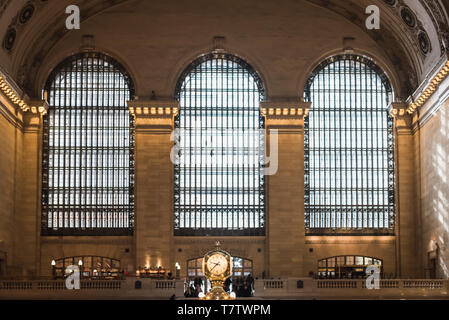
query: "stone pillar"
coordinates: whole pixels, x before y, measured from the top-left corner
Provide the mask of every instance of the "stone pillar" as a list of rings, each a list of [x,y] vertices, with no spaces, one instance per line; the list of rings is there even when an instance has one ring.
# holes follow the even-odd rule
[[[420,246],[421,238],[418,228],[421,224],[419,220],[419,181],[416,172],[414,137],[412,127],[413,120],[411,115],[406,111],[407,107],[404,103],[392,103],[389,108],[390,114],[394,119],[395,151],[395,177],[396,191],[395,195],[396,209],[396,221],[395,225],[396,245],[396,272],[398,277],[403,279],[423,276],[419,273],[421,269],[421,259],[418,258],[422,253]]]
[[[129,102],[130,113],[135,117],[135,220],[134,236],[136,257],[136,268],[141,267],[161,266],[174,272],[174,264],[171,250],[173,238],[173,174],[174,166],[170,159],[170,154],[172,146],[171,135],[174,128],[174,116],[178,113],[179,103],[175,101],[152,101],[137,101]]]
[[[47,103],[42,101],[34,101],[29,103],[30,107],[29,111],[23,114],[23,135],[22,158],[16,161],[21,161],[20,170],[17,176],[17,184],[19,187],[16,200],[17,202],[15,216],[15,231],[16,235],[15,244],[15,264],[22,272],[22,276],[31,278],[40,275],[40,244],[41,212],[41,184],[42,150],[42,118],[48,107]]]
[[[305,250],[304,203],[304,119],[308,114],[310,107],[310,103],[299,103],[284,102],[276,103],[269,102],[261,104],[262,112],[266,117],[267,138],[271,167],[276,156],[273,154],[275,137],[277,129],[278,153],[277,157],[278,161],[277,173],[267,176],[267,232],[266,249],[267,254],[268,276],[273,277],[300,277],[305,276],[306,271],[303,266]]]

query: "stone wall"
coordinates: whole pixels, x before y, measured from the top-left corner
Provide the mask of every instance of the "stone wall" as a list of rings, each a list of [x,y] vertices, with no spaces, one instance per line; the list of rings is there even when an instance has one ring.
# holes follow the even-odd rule
[[[225,37],[222,49],[244,58],[259,72],[264,82],[267,101],[299,101],[310,71],[325,58],[332,54],[344,52],[343,38],[355,38],[349,42],[355,53],[373,56],[395,83],[395,69],[385,52],[368,34],[340,15],[305,1],[290,1],[288,6],[280,6],[275,2],[265,2],[262,6],[256,0],[244,4],[239,0],[217,3],[203,0],[192,3],[184,1],[130,1],[105,11],[83,22],[81,30],[68,33],[54,46],[41,62],[35,92],[40,92],[51,70],[66,57],[80,50],[82,35],[93,34],[95,50],[110,54],[125,66],[136,84],[136,94],[141,100],[153,91],[160,100],[172,100],[176,83],[184,68],[200,54],[209,53],[216,44],[212,40],[217,36]],[[142,117],[136,119],[136,185],[135,232],[133,237],[82,237],[78,238],[40,237],[40,183],[41,131],[39,118],[29,117],[23,134],[4,118],[0,117],[0,237],[3,246],[26,275],[48,276],[50,259],[76,255],[103,255],[123,260],[123,266],[130,271],[139,266],[160,264],[172,271],[177,261],[185,272],[187,259],[196,258],[214,245],[215,238],[188,239],[173,236],[173,165],[170,161],[172,118]],[[253,260],[256,277],[264,273],[272,277],[305,276],[317,269],[317,261],[328,256],[360,254],[384,259],[385,271],[408,277],[416,276],[415,256],[424,256],[417,248],[415,178],[417,164],[408,162],[416,156],[415,141],[410,135],[402,141],[397,156],[404,161],[398,166],[402,184],[398,186],[401,192],[401,231],[397,230],[398,237],[366,238],[345,236],[335,240],[307,238],[304,234],[304,159],[302,117],[282,122],[268,121],[267,125],[281,129],[279,171],[267,179],[267,237],[222,239],[223,245],[233,253]],[[449,232],[439,222],[446,217],[437,206],[444,206],[448,185],[439,173],[443,167],[447,137],[442,116],[437,116],[422,131],[422,163],[424,176],[429,177],[423,184],[424,221],[425,237],[441,237],[441,253],[446,255],[443,245]],[[443,158],[435,160],[440,152]],[[239,10],[228,9],[237,6]]]
[[[4,253],[2,256],[6,256],[7,264],[9,268],[15,263],[13,254],[14,250],[15,221],[16,203],[18,189],[16,183],[16,178],[20,171],[23,137],[19,122],[15,116],[15,108],[9,104],[7,100],[0,94],[0,191],[0,251]]]
[[[424,268],[429,268],[429,255],[434,251],[438,250],[437,261],[437,277],[442,278],[449,278],[449,148],[449,99],[445,98],[449,89],[449,81],[446,80],[434,99],[430,101],[425,110],[437,109],[433,115],[423,126],[420,130],[418,137],[420,141],[421,198],[422,248],[423,251],[422,256]]]

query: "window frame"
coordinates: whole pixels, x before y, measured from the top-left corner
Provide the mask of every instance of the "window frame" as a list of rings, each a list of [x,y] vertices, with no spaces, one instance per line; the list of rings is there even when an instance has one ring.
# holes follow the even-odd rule
[[[384,71],[371,59],[362,55],[352,54],[339,54],[329,57],[324,60],[312,71],[306,83],[304,91],[304,97],[305,101],[313,103],[312,98],[312,88],[315,78],[328,67],[335,63],[343,61],[351,61],[362,64],[366,68],[379,77],[381,83],[384,87],[387,98],[385,112],[387,115],[387,125],[385,128],[387,136],[386,142],[388,146],[387,155],[386,159],[388,163],[387,167],[382,167],[383,169],[387,168],[388,172],[387,180],[388,184],[387,196],[388,200],[388,227],[380,228],[351,227],[347,228],[340,227],[312,228],[310,226],[311,213],[309,209],[311,205],[310,178],[311,167],[310,152],[310,117],[313,113],[314,106],[312,105],[309,115],[305,118],[304,125],[304,142],[305,164],[304,168],[305,180],[304,184],[305,198],[305,231],[306,235],[324,236],[329,235],[347,236],[362,235],[372,235],[376,236],[395,235],[396,204],[395,199],[396,186],[395,167],[396,167],[394,154],[395,150],[395,138],[393,132],[394,122],[387,108],[393,94],[393,90],[388,77]],[[363,223],[363,217],[365,211],[357,211],[361,205],[352,205],[346,204],[347,215],[353,215],[355,211],[358,225],[361,218]],[[366,205],[366,214],[368,215],[370,206],[374,207],[375,205]],[[370,150],[375,148],[364,147],[363,150]],[[339,116],[340,124],[343,117]],[[335,112],[336,108],[328,110]],[[371,132],[379,128],[375,127]],[[340,147],[340,152],[344,148]],[[341,88],[334,87],[336,90]],[[357,192],[362,189],[356,189]]]
[[[126,211],[117,211],[117,213],[128,214],[128,226],[115,228],[107,227],[77,227],[73,228],[63,227],[59,227],[59,221],[57,228],[50,228],[48,224],[49,213],[51,205],[49,201],[50,188],[49,187],[50,163],[50,111],[43,118],[42,154],[41,219],[41,236],[129,236],[133,235],[134,229],[134,184],[135,160],[134,151],[135,147],[134,132],[134,119],[128,111],[129,117],[129,137],[128,135],[129,146],[125,146],[129,151],[129,183],[128,190],[129,200],[128,204],[122,204],[128,207]],[[108,65],[112,67],[115,74],[120,74],[123,78],[124,83],[127,87],[129,100],[133,100],[135,96],[135,89],[133,80],[122,64],[112,57],[104,53],[88,51],[75,54],[66,58],[55,67],[48,77],[44,87],[43,94],[44,99],[49,98],[49,93],[55,80],[64,72],[80,72],[74,68],[74,64],[78,63],[84,59],[97,59],[101,62],[101,66]],[[103,98],[110,96],[104,82],[99,87],[103,94]],[[128,106],[117,106],[115,105],[103,110],[116,110],[114,108],[120,109],[120,111],[128,110]],[[67,106],[62,110],[66,111],[74,110],[74,106]],[[102,110],[97,106],[86,106],[93,110]],[[109,165],[94,168],[102,169],[106,168],[110,169]],[[116,126],[111,126],[108,129],[118,130]],[[114,85],[118,81],[120,84],[120,80],[113,80]],[[108,154],[107,158],[109,162],[111,157]],[[98,177],[105,177],[98,173]],[[82,208],[82,203],[77,207]],[[87,212],[86,209],[79,209],[83,211]],[[75,108],[81,108],[84,106],[78,106]],[[102,119],[107,118],[104,114]],[[75,92],[80,89],[76,87]],[[48,108],[53,108],[50,104]],[[88,71],[90,74],[95,72]],[[100,74],[105,73],[96,71]],[[93,189],[91,196],[95,191]],[[112,168],[116,168],[115,164]]]
[[[220,228],[183,228],[179,227],[180,219],[180,214],[177,208],[180,204],[181,198],[180,181],[181,169],[179,165],[175,163],[174,168],[174,205],[173,209],[174,225],[173,230],[175,236],[265,236],[266,226],[266,180],[264,176],[261,177],[260,184],[261,192],[259,192],[259,202],[263,209],[263,216],[259,219],[260,228],[246,228],[240,229]],[[181,101],[181,95],[184,83],[188,76],[204,63],[212,60],[219,59],[233,62],[239,66],[248,76],[252,78],[257,87],[259,95],[259,103],[265,99],[265,90],[263,82],[257,71],[248,63],[240,57],[229,53],[221,52],[212,52],[199,57],[188,65],[178,79],[175,90],[174,97],[176,101]],[[183,110],[183,106],[181,105],[178,113],[175,118],[175,130],[180,128],[181,118]],[[259,107],[259,129],[265,130],[265,119],[261,113]],[[259,150],[259,157],[265,157],[265,150]],[[218,211],[223,211],[228,210],[225,208]]]

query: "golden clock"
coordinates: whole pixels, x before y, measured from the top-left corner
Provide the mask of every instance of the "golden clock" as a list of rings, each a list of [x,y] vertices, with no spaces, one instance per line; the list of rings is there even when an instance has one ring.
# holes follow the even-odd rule
[[[203,261],[203,272],[206,277],[210,280],[212,287],[211,291],[200,299],[207,300],[227,300],[234,299],[224,291],[223,287],[225,280],[231,276],[232,272],[232,259],[231,255],[220,247],[220,243],[218,241],[216,244],[216,248],[205,255]]]

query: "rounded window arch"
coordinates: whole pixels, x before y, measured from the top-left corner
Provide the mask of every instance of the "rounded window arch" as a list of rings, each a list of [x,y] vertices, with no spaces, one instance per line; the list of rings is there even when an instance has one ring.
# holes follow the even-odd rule
[[[305,122],[305,218],[307,234],[392,234],[394,230],[395,213],[394,182],[394,150],[393,121],[388,112],[388,105],[393,93],[387,76],[371,59],[362,56],[345,54],[333,56],[325,60],[312,72],[305,89],[305,100],[312,103],[310,113]]]
[[[52,272],[54,278],[63,278],[67,277],[66,270],[67,266],[79,266],[82,278],[101,279],[121,279],[123,276],[120,259],[110,258],[112,257],[94,256],[83,255],[81,256],[74,256],[55,259],[52,263]]]
[[[133,232],[134,198],[134,123],[127,106],[127,101],[134,99],[134,83],[122,65],[108,55],[95,52],[85,52],[68,57],[53,70],[46,83],[44,94],[49,103],[48,114],[44,117],[43,150],[42,203],[42,233],[48,235],[127,235]]]
[[[265,215],[265,178],[260,174],[264,159],[265,138],[263,130],[265,126],[264,118],[260,114],[259,102],[264,99],[264,86],[258,74],[247,62],[231,54],[214,52],[200,57],[191,63],[182,74],[176,87],[175,97],[180,103],[179,113],[175,120],[177,152],[175,162],[174,223],[176,235],[183,236],[232,235],[253,236],[264,235]]]
[[[383,273],[383,260],[378,258],[368,256],[350,255],[339,256],[329,257],[324,259],[318,260],[318,271],[317,276],[320,278],[335,278],[339,279],[346,278],[366,278],[366,270],[369,266],[374,265],[379,267],[380,273]]]

